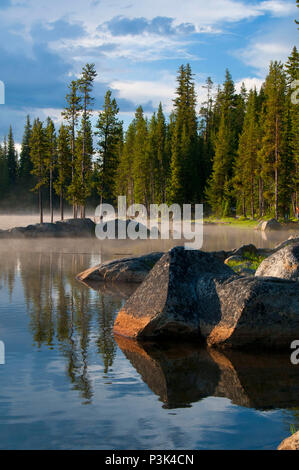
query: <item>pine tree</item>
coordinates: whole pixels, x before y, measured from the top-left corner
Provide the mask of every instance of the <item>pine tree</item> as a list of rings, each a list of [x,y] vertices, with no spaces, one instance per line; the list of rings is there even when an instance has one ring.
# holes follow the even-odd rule
[[[80,96],[78,96],[78,81],[73,80],[69,86],[69,92],[66,96],[67,105],[62,113],[63,118],[67,121],[70,132],[71,140],[71,153],[72,157],[71,168],[71,181],[73,184],[75,170],[76,142],[76,129],[78,122],[79,116],[82,109],[82,101]],[[72,203],[73,207],[73,217],[77,219],[77,208],[73,199]]]
[[[228,198],[225,198],[225,192],[227,197],[227,193],[229,176],[232,163],[231,154],[231,134],[230,129],[227,125],[227,123],[224,110],[223,110],[220,123],[220,127],[217,136],[215,154],[213,162],[213,171],[207,186],[206,195],[213,212],[218,215],[223,215],[224,209],[225,207],[227,212]]]
[[[92,157],[94,152],[93,147],[93,136],[91,124],[89,118],[85,123],[84,118],[82,118],[81,127],[77,134],[76,144],[75,165],[73,179],[72,183],[68,186],[68,196],[73,197],[75,205],[84,208],[88,197],[90,196],[92,189],[92,172],[93,168]],[[85,218],[85,212],[81,210],[81,216]],[[82,168],[84,168],[84,177],[82,177]]]
[[[264,190],[265,198],[268,202],[269,206],[274,208],[275,217],[278,219],[279,215],[279,174],[282,163],[282,159],[285,158],[284,151],[283,128],[285,121],[285,102],[286,82],[282,64],[276,61],[271,62],[269,72],[265,84],[265,106],[263,116],[263,129],[262,146],[260,151],[261,165],[262,169],[261,173],[265,184]]]
[[[157,163],[155,166],[155,178],[156,184],[155,195],[156,195],[153,202],[162,203],[166,203],[166,192],[169,174],[170,160],[170,155],[168,151],[167,144],[167,128],[164,114],[163,112],[162,103],[160,102],[157,114],[156,125],[155,129],[156,137],[156,148],[157,154],[156,159]]]
[[[181,204],[190,202],[194,203],[198,196],[198,182],[200,165],[197,145],[198,141],[197,129],[196,100],[195,87],[191,68],[188,63],[186,67],[182,65],[179,70],[177,80],[178,85],[176,92],[177,97],[174,101],[174,105],[175,125],[172,138],[171,159],[171,175],[169,181],[168,196],[170,204],[176,202]]]
[[[142,106],[139,106],[136,111],[135,116],[135,121],[136,131],[133,149],[133,168],[134,190],[134,202],[137,203],[144,204],[147,208],[150,202],[149,179],[150,177],[148,156],[145,150],[146,147],[148,134],[147,123],[144,117]]]
[[[53,175],[56,167],[57,155],[57,144],[55,127],[53,121],[48,117],[47,121],[47,125],[45,130],[46,146],[47,146],[46,151],[45,165],[48,172],[49,178],[49,196],[50,218],[52,224],[53,222]]]
[[[20,155],[19,174],[19,178],[21,185],[27,187],[31,185],[32,176],[31,174],[32,168],[33,170],[32,163],[30,157],[30,140],[32,129],[29,115],[27,118],[23,136],[22,145]]]
[[[100,112],[96,126],[97,130],[96,134],[99,138],[98,144],[99,154],[98,164],[99,174],[98,192],[101,198],[101,202],[104,200],[111,203],[115,201],[116,170],[119,162],[122,139],[122,123],[118,118],[119,109],[116,100],[111,98],[112,91],[108,90],[105,96],[105,102],[103,112]]]
[[[34,122],[31,135],[30,142],[30,155],[33,167],[32,173],[36,178],[37,182],[35,186],[32,190],[35,192],[38,192],[39,205],[40,219],[40,223],[43,223],[43,203],[42,190],[43,186],[47,183],[47,171],[46,160],[45,156],[47,151],[47,143],[45,133],[42,122],[37,118]]]
[[[9,190],[9,177],[7,163],[7,146],[5,142],[4,141],[3,145],[0,145],[0,198],[3,199],[6,197]]]
[[[89,118],[92,108],[92,104],[94,99],[91,94],[93,87],[93,83],[97,75],[94,64],[86,64],[82,70],[81,76],[78,82],[80,93],[81,91],[83,104],[82,109],[81,136],[82,142],[82,148],[81,146],[82,155],[80,159],[81,161],[81,183],[82,187],[86,187],[85,181],[86,174],[86,170],[85,163],[88,162],[88,143],[87,141],[89,137],[88,134],[90,125]],[[81,206],[81,218],[85,218],[85,216],[85,200],[83,196],[82,200],[84,202]]]
[[[126,196],[128,205],[132,205],[134,202],[134,185],[133,166],[134,156],[133,156],[136,134],[136,124],[135,119],[129,124],[127,131],[125,135],[125,140],[121,151],[120,158],[116,173],[116,195]]]
[[[299,80],[299,53],[295,45],[285,65],[287,83],[288,87],[287,92],[287,114],[288,132],[286,137],[288,148],[288,152],[290,152],[293,163],[291,171],[292,187],[292,203],[293,215],[296,216],[296,209],[298,206],[299,176],[299,138],[298,134],[299,124],[299,112],[298,105],[293,103],[291,98],[294,90],[292,86],[295,80]]]
[[[158,156],[157,126],[157,122],[156,113],[154,112],[148,124],[148,133],[146,141],[145,154],[146,152],[146,161],[148,165],[148,205],[159,201],[159,192],[160,178]]]
[[[17,154],[15,149],[15,145],[12,131],[12,127],[10,126],[9,130],[7,146],[7,165],[9,177],[10,187],[12,187],[13,188],[16,182],[17,174]]]
[[[213,138],[213,109],[214,105],[213,96],[213,82],[211,77],[207,77],[206,84],[201,87],[207,90],[207,99],[202,104],[200,111],[201,120],[200,127],[200,133],[203,139],[203,148],[202,152],[204,157],[203,162],[202,168],[203,182],[203,187],[205,187],[206,181],[212,170],[211,165],[212,160],[214,151]]]
[[[60,201],[60,212],[61,220],[64,220],[64,199],[66,196],[66,191],[72,179],[72,161],[71,140],[71,136],[67,127],[63,123],[59,130],[57,142],[57,178],[54,184],[54,188],[57,195],[59,195]],[[70,198],[70,202],[74,201],[73,200],[72,195]]]
[[[257,99],[257,94],[256,90],[250,90],[245,117],[241,135],[239,140],[238,155],[236,160],[234,182],[237,199],[239,195],[241,195],[242,201],[242,208],[243,216],[246,217],[247,201],[249,201],[251,218],[254,218],[255,214],[255,204],[257,184],[257,154],[260,143],[260,137],[258,120]]]

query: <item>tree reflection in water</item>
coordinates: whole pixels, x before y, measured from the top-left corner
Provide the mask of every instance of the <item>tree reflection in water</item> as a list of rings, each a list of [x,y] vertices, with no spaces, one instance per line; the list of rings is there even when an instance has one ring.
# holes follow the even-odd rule
[[[34,253],[19,251],[15,256],[2,254],[0,264],[0,287],[7,288],[11,296],[13,295],[15,278],[17,274],[21,277],[27,314],[30,316],[30,328],[34,344],[38,348],[47,347],[51,349],[58,348],[61,352],[66,361],[66,368],[67,374],[75,390],[79,391],[86,404],[90,403],[93,395],[92,386],[89,374],[89,348],[95,329],[92,329],[93,312],[97,312],[96,344],[98,353],[102,356],[104,375],[112,368],[117,346],[112,335],[113,324],[115,315],[122,305],[122,295],[103,291],[94,291],[75,280],[76,274],[86,268],[90,263],[91,254],[61,253],[46,252]]]

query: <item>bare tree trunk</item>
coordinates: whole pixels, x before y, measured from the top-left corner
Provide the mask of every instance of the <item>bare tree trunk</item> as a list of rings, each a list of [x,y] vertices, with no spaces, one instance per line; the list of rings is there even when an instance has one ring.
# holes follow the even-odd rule
[[[39,187],[39,204],[40,220],[40,224],[43,224],[43,207],[42,194],[41,187]]]
[[[64,209],[63,194],[63,190],[61,187],[60,196],[60,209],[61,221],[65,220],[64,219]]]
[[[279,158],[278,151],[278,116],[276,116],[276,120],[275,139],[275,217],[277,221],[279,216],[278,203],[278,182],[279,178],[278,171],[278,156]]]
[[[251,218],[254,219],[254,214],[255,216],[254,209],[254,185],[253,176],[251,179]]]
[[[53,223],[53,173],[51,168],[50,173],[50,205],[50,211],[51,223]]]
[[[73,184],[74,176],[74,169],[75,151],[75,119],[73,115],[72,122],[72,139],[71,143],[72,159],[72,169],[71,180]],[[77,217],[77,211],[76,206],[74,202],[74,196],[72,201],[73,207],[73,218],[76,219]]]
[[[246,205],[245,196],[243,193],[243,200],[242,198],[243,206],[243,217],[247,218],[246,217]]]

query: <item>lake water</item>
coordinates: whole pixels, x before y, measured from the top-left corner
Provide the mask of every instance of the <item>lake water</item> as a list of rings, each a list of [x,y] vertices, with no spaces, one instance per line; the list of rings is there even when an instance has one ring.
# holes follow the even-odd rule
[[[16,242],[2,240],[0,246],[0,339],[5,345],[5,364],[0,366],[0,449],[274,449],[290,432],[290,425],[299,425],[299,366],[292,366],[288,354],[266,354],[225,353],[201,349],[197,345],[151,344],[139,345],[129,340],[113,338],[112,329],[115,316],[134,288],[126,286],[103,286],[96,291],[74,280],[77,273],[102,261],[123,256],[168,249],[178,242],[100,243],[94,240],[48,240]],[[260,233],[249,230],[238,230],[225,227],[206,227],[204,249],[210,250],[235,248],[243,243],[253,242],[259,246],[272,246],[290,235],[278,233],[265,240]]]

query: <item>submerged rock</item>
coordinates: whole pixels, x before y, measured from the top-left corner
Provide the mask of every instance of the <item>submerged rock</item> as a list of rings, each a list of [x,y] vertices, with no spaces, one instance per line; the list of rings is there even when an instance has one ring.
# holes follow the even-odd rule
[[[282,443],[278,446],[278,450],[299,450],[299,431],[282,441]]]
[[[129,299],[117,316],[114,326],[114,331],[119,334],[130,337],[182,336],[200,337],[199,320],[199,311],[198,284],[204,292],[208,292],[212,289],[216,279],[223,281],[234,275],[233,271],[220,260],[211,254],[195,250],[186,250],[182,247],[175,247],[165,254],[155,266],[142,284]],[[212,300],[211,305],[206,307],[212,310],[217,307],[217,295]]]
[[[163,253],[156,252],[158,253],[152,253],[135,258],[125,258],[107,262],[91,268],[77,275],[77,279],[82,281],[89,282],[91,281],[98,282],[106,281],[115,282],[140,283],[144,281],[149,272],[154,266],[158,260],[162,257]]]
[[[299,281],[299,242],[296,244],[286,245],[285,247],[277,251],[263,261],[258,268],[255,274],[257,276],[265,277],[269,276],[284,279],[290,280]]]

